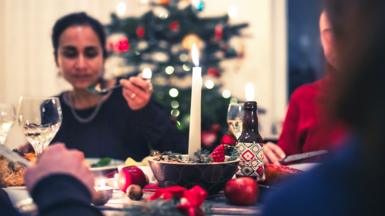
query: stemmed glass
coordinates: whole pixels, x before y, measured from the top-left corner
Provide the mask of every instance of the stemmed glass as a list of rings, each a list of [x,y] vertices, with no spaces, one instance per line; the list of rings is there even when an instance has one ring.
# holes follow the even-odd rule
[[[25,136],[27,140],[33,147],[36,155],[39,156],[43,151],[50,143],[58,131],[60,127],[62,120],[62,112],[59,99],[56,97],[45,98],[33,97],[21,97],[19,101],[18,108],[18,122],[23,130]]]
[[[15,120],[15,110],[14,106],[10,104],[6,104],[0,103],[0,145],[2,145],[4,144],[6,139],[9,132],[12,127]]]
[[[228,107],[227,118],[227,122],[229,131],[232,133],[237,140],[240,136],[242,132],[243,120],[243,115],[244,113],[243,108],[243,104],[241,103],[230,103]]]

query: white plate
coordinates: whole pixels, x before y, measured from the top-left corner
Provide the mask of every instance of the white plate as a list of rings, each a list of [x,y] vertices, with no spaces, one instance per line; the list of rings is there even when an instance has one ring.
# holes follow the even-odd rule
[[[16,206],[16,204],[23,200],[30,199],[31,199],[29,194],[25,186],[19,186],[15,187],[7,187],[3,188],[7,193],[12,203]]]
[[[298,164],[292,164],[287,166],[293,168],[303,171],[307,171],[317,166],[318,165],[320,164],[318,163],[300,163]]]
[[[96,167],[90,168],[91,171],[105,171],[109,170],[118,169],[119,166],[123,166],[124,165],[124,161],[113,159],[112,158],[110,164],[106,166]],[[102,158],[85,158],[86,162],[91,166],[91,165],[96,163]]]

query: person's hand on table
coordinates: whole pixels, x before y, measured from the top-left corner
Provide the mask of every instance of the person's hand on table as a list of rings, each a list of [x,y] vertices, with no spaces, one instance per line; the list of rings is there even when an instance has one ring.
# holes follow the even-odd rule
[[[42,179],[50,175],[57,174],[66,174],[70,175],[74,177],[84,184],[88,189],[93,197],[95,197],[94,180],[93,173],[89,170],[89,166],[85,162],[83,153],[77,150],[69,150],[62,144],[56,144],[47,148],[39,158],[37,163],[26,170],[24,178],[25,178],[25,183],[28,191],[31,191],[36,184]]]
[[[135,76],[137,77],[132,77],[128,79],[124,79],[120,80],[120,84],[122,85],[123,93],[124,98],[125,98],[129,107],[133,110],[137,110],[141,109],[146,106],[149,102],[153,91],[153,88],[151,82],[140,77],[141,76]]]
[[[283,151],[278,145],[271,143],[267,143],[263,145],[264,157],[264,163],[267,163],[280,164],[280,161],[286,157],[285,153]]]

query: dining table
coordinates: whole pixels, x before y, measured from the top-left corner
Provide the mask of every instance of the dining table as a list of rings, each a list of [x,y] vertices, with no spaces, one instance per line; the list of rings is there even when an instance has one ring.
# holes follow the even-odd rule
[[[209,196],[207,197],[202,206],[206,215],[224,216],[227,215],[261,215],[263,202],[267,195],[275,190],[275,186],[271,186],[260,184],[258,184],[258,200],[256,204],[247,206],[242,206],[230,204],[227,200],[223,191]],[[137,206],[146,205],[146,198],[150,197],[157,189],[152,188],[143,190],[143,197],[140,201],[131,200],[126,193],[123,192],[114,186],[111,198],[104,205],[96,206],[95,207],[102,211],[103,214],[107,216],[125,216],[136,215],[131,213],[130,213],[133,206]],[[30,216],[37,215],[37,209],[29,195],[25,187],[11,187],[7,188],[3,188],[8,194],[13,204],[23,215]],[[308,170],[317,165],[316,163],[304,163],[300,164],[291,165],[291,167],[304,171]],[[151,171],[148,169],[143,169],[146,171]]]
[[[223,190],[217,194],[213,195],[209,195],[202,206],[205,210],[205,215],[221,216],[239,215],[260,215],[262,204],[260,199],[256,204],[248,206],[243,206],[233,205],[227,202]],[[144,190],[143,199],[139,201],[132,200],[123,192],[118,189],[114,189],[112,196],[106,204],[95,207],[102,211],[103,214],[107,216],[125,216],[136,215],[131,213],[132,207],[144,205],[148,201],[143,201],[155,192],[150,190]],[[37,209],[33,201],[24,187],[15,187],[13,188],[5,188],[5,189],[14,205],[24,216],[32,216],[37,215]],[[264,193],[271,189],[264,187],[262,189],[260,185],[260,192]]]

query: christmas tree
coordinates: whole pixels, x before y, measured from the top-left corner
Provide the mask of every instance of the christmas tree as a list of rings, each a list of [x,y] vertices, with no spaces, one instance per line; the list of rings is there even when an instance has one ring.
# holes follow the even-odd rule
[[[153,73],[154,99],[168,109],[171,117],[181,131],[188,133],[190,105],[192,64],[190,56],[191,49],[194,43],[200,50],[200,63],[204,80],[204,85],[202,89],[202,143],[204,147],[211,148],[220,142],[220,138],[226,131],[226,117],[227,107],[230,101],[230,95],[220,91],[222,86],[220,78],[224,70],[220,65],[222,61],[232,58],[240,58],[242,54],[231,45],[230,40],[235,37],[241,37],[241,29],[248,27],[247,23],[229,24],[229,18],[227,14],[217,17],[200,17],[199,13],[204,9],[204,1],[198,1],[191,5],[189,1],[164,1],[151,2],[151,10],[138,17],[128,17],[122,18],[113,13],[111,17],[111,23],[106,26],[108,34],[107,47],[111,54],[106,63],[106,76],[110,78],[134,74],[150,69]]]

